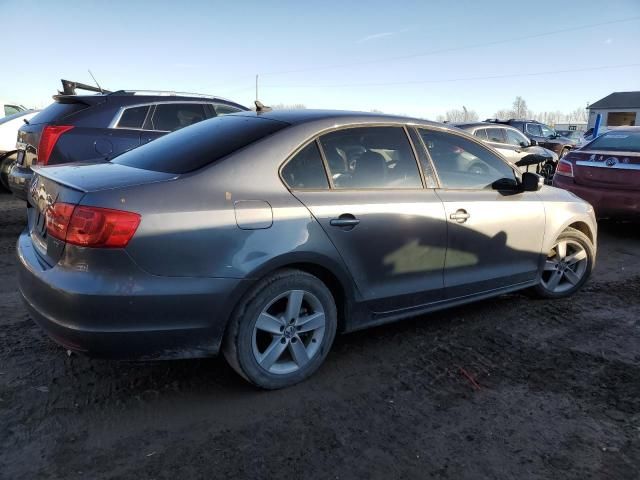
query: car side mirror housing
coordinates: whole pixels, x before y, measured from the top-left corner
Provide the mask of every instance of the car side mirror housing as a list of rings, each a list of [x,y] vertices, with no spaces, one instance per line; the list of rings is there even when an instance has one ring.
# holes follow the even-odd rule
[[[519,182],[514,178],[501,178],[492,183],[491,186],[493,190],[504,191],[517,191],[521,189]]]
[[[524,172],[522,175],[522,181],[521,185],[523,191],[539,191],[543,187],[544,183],[544,177],[534,173],[530,172]]]
[[[537,146],[538,144],[538,142],[536,140],[530,139],[530,146]]]
[[[531,144],[527,142],[523,141],[521,141],[520,144],[521,147],[526,148],[530,146]]]

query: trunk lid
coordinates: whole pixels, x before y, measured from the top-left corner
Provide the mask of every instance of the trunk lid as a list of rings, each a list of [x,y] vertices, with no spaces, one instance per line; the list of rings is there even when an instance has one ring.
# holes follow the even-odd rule
[[[636,152],[588,150],[579,150],[570,153],[566,158],[574,163],[574,181],[578,184],[595,187],[636,190],[640,190],[640,154]]]
[[[109,163],[91,165],[71,164],[64,166],[34,168],[34,178],[29,189],[27,214],[28,218],[28,227],[34,248],[42,259],[44,267],[55,265],[61,257],[66,243],[47,234],[46,221],[45,217],[48,209],[56,203],[79,204],[86,193],[109,189],[115,189],[176,179],[176,175],[139,169],[131,167]]]

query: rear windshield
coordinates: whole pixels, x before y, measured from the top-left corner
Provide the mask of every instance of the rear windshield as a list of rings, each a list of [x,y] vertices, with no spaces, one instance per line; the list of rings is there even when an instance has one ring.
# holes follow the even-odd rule
[[[161,172],[178,174],[190,172],[212,163],[248,145],[266,137],[288,126],[287,123],[270,119],[240,115],[225,115],[201,122],[169,134],[136,149],[125,153],[112,160],[112,162],[137,168]]]
[[[29,122],[31,124],[37,124],[54,122],[66,117],[71,114],[78,112],[88,107],[88,105],[81,103],[60,103],[54,102],[32,118]]]
[[[623,131],[619,132],[611,131],[597,138],[585,147],[585,149],[592,150],[615,151],[640,152],[640,132],[627,132]]]

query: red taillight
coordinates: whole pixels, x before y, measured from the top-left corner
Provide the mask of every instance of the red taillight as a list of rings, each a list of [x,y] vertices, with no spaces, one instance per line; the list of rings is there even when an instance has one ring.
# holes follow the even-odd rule
[[[574,177],[573,170],[573,164],[569,161],[562,159],[558,161],[558,164],[555,173],[556,174],[569,177]]]
[[[61,125],[57,126],[45,126],[42,131],[37,153],[38,157],[38,164],[43,165],[47,165],[51,154],[56,143],[62,134],[74,128],[73,126],[65,125]]]
[[[65,241],[71,244],[88,247],[121,248],[126,246],[135,233],[141,218],[139,214],[131,212],[87,206],[78,206],[62,203],[55,203],[47,212],[46,216],[47,232],[54,237]]]

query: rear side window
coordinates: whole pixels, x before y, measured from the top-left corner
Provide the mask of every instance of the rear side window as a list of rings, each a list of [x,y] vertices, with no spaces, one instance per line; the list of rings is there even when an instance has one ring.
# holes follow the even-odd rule
[[[622,151],[629,152],[640,152],[640,132],[617,132],[608,132],[592,141],[588,146],[583,148],[585,150]]]
[[[475,131],[474,135],[479,138],[485,141],[488,140],[486,129],[480,129]]]
[[[500,128],[487,128],[486,131],[487,137],[489,142],[500,143],[507,143],[506,140],[504,129]]]
[[[334,187],[338,189],[392,189],[423,188],[422,181],[412,149],[404,129],[400,127],[359,127],[339,130],[320,136],[320,142],[325,155]]]
[[[143,127],[144,121],[149,110],[150,106],[140,106],[125,109],[118,123],[117,128],[128,128],[139,129]]]
[[[299,152],[286,164],[282,170],[282,178],[290,189],[328,189],[329,186],[322,160],[318,147],[315,141],[308,145]]]
[[[530,135],[537,136],[543,136],[541,126],[538,124],[533,124],[529,123],[527,124],[526,125],[526,130]]]
[[[223,115],[235,113],[243,111],[241,109],[227,105],[221,104],[214,104],[213,106],[215,111],[217,115]]]
[[[174,131],[199,122],[207,118],[203,104],[191,103],[183,104],[158,104],[152,118],[152,129],[162,131]]]
[[[15,114],[21,111],[22,109],[17,106],[11,105],[4,105],[4,115],[7,116]]]
[[[162,137],[138,148],[125,153],[116,158],[111,162],[137,168],[162,172],[180,174],[195,170],[215,162],[236,151],[287,127],[287,123],[268,119],[244,116],[221,116],[197,124],[193,126]]]
[[[44,109],[30,120],[30,124],[36,124],[54,122],[65,118],[73,114],[88,108],[88,105],[81,103],[61,103],[55,102]]]

